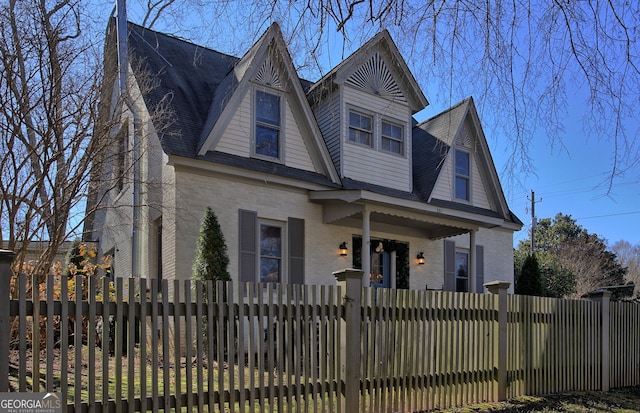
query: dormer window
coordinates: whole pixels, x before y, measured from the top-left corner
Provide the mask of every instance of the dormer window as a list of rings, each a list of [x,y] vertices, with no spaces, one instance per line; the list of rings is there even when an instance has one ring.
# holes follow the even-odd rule
[[[258,89],[255,96],[255,154],[269,158],[280,159],[280,146],[281,116],[280,96],[266,92]]]
[[[349,111],[349,141],[365,145],[371,147],[373,146],[373,121],[372,117],[364,114],[352,111]]]
[[[455,198],[461,200],[470,201],[470,157],[468,152],[456,148],[455,153]]]
[[[381,145],[381,149],[395,154],[402,155],[404,154],[404,147],[403,130],[402,126],[384,121],[382,121]]]

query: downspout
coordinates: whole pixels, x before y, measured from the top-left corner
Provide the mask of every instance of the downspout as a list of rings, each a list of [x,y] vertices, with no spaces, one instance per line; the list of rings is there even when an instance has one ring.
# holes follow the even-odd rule
[[[128,29],[126,5],[126,0],[116,0],[116,29],[119,73],[118,71],[120,97],[123,98],[126,105],[132,115],[134,128],[133,133],[133,195],[132,209],[133,217],[131,255],[131,276],[136,276],[138,273],[138,241],[139,211],[139,164],[138,160],[139,154],[139,131],[141,124],[140,118],[134,102],[130,95],[127,83],[129,62],[128,37]]]

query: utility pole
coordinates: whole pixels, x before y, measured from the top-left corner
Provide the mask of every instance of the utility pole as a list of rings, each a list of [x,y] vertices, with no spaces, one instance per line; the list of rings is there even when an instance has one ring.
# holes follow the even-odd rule
[[[535,215],[535,206],[536,202],[540,202],[542,201],[542,197],[537,201],[536,201],[535,197],[535,193],[532,189],[531,191],[531,197],[527,199],[529,199],[531,203],[531,229],[530,236],[531,252],[532,254],[535,250],[535,242],[534,231],[537,224],[537,221]]]

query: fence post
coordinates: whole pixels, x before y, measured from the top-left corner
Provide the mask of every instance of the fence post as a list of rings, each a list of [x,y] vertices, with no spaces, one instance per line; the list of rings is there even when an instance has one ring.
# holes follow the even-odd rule
[[[341,372],[344,379],[344,384],[345,412],[355,412],[359,411],[360,394],[360,387],[361,331],[362,281],[363,271],[355,269],[344,269],[333,273],[337,281],[338,286],[342,287],[344,311],[345,311],[341,334],[342,342],[340,343],[342,356]]]
[[[10,294],[11,266],[15,254],[13,251],[3,250],[0,249],[0,392],[9,392],[9,387],[8,383],[9,369],[8,363],[9,359],[10,323]]]
[[[601,310],[601,327],[602,331],[601,340],[601,391],[606,392],[610,391],[610,299],[612,294],[611,291],[605,290],[598,290],[590,293],[588,295],[591,300],[600,304]]]
[[[498,294],[498,337],[497,376],[498,388],[497,395],[498,401],[502,401],[506,400],[507,377],[507,365],[506,367],[507,354],[507,293],[510,283],[501,281],[493,281],[484,284],[490,294]]]

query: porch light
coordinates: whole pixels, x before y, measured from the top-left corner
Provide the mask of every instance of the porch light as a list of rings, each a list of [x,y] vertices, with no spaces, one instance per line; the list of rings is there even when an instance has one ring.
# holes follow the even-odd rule
[[[417,255],[418,266],[419,265],[424,265],[425,263],[425,258],[423,252],[419,252]]]
[[[339,247],[339,255],[342,256],[347,256],[348,254],[348,250],[346,244],[347,244],[346,241],[344,242],[342,242]]]

